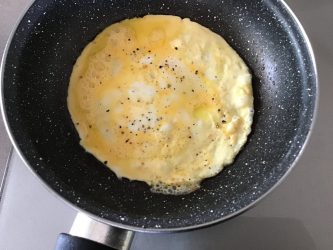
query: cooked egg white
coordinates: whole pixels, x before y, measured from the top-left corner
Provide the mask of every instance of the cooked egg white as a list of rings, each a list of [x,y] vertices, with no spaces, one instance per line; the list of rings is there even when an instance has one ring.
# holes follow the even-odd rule
[[[149,15],[142,18],[134,18],[111,25],[96,37],[83,51],[73,68],[68,91],[68,107],[73,121],[81,139],[80,143],[85,149],[110,168],[117,176],[145,182],[152,186],[153,191],[171,194],[183,194],[195,190],[203,179],[215,175],[221,171],[225,165],[230,164],[246,141],[247,136],[250,132],[253,114],[253,99],[250,73],[244,62],[222,37],[195,22],[174,16]]]

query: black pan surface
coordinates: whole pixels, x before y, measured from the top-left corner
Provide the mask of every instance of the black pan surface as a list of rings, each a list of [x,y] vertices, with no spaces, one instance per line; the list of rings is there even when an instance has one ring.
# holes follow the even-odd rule
[[[303,31],[298,22],[282,1],[272,0],[261,1],[243,0],[129,0],[125,1],[117,0],[102,1],[98,0],[58,0],[37,0],[30,7],[14,32],[3,61],[2,90],[3,113],[14,144],[27,164],[47,186],[70,203],[107,223],[128,229],[154,231],[191,229],[224,220],[244,210],[262,197],[284,177],[300,154],[309,134],[316,105],[317,88],[316,71],[311,48]],[[188,195],[172,196],[152,193],[147,185],[141,182],[116,179],[115,175],[79,145],[79,138],[70,118],[66,101],[68,84],[73,65],[84,47],[104,28],[123,19],[149,14],[168,14],[188,17],[223,36],[241,56],[252,70],[255,101],[255,114],[252,132],[247,143],[233,164],[215,177],[203,181],[200,189]]]

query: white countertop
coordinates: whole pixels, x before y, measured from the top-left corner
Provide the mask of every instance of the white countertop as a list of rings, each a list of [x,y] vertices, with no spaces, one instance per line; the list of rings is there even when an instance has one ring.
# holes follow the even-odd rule
[[[333,34],[332,30],[333,20],[333,0],[287,0],[291,7],[299,18],[311,40],[317,61],[320,81],[320,94],[319,111],[315,128],[303,155],[292,172],[280,186],[254,208],[237,218],[217,226],[193,232],[174,235],[146,235],[136,238],[135,245],[146,243],[163,249],[163,242],[174,249],[187,249],[192,246],[191,241],[203,249],[209,249],[209,241],[217,240],[222,247],[226,241],[226,237],[238,237],[239,245],[234,245],[235,249],[249,249],[243,244],[251,244],[241,235],[250,235],[246,239],[258,240],[258,249],[333,249],[333,159],[333,105],[332,101],[333,87]],[[31,0],[0,0],[0,53],[2,54],[7,38],[17,19]],[[10,144],[2,122],[0,122],[0,179],[10,148]],[[40,241],[33,237],[18,240]],[[13,230],[18,230],[19,225],[12,225]],[[3,237],[0,237],[0,249],[3,242]],[[22,216],[21,220],[30,219]],[[23,172],[29,175],[29,171]],[[305,242],[307,247],[303,248]],[[284,233],[286,237],[281,237]]]

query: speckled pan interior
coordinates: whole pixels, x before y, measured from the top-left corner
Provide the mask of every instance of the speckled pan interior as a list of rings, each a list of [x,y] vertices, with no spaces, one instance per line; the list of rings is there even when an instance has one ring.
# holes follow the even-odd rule
[[[69,202],[111,224],[138,230],[188,229],[223,220],[240,211],[261,197],[283,177],[300,153],[310,129],[314,113],[317,88],[314,62],[302,32],[296,21],[280,1],[224,0],[126,0],[111,0],[107,1],[89,0],[37,0],[26,13],[14,33],[3,68],[3,103],[7,121],[16,145],[34,172],[53,190]],[[101,31],[109,25],[124,19],[149,14],[170,14],[190,18],[223,36],[241,56],[252,70],[255,101],[255,116],[252,132],[247,143],[233,164],[215,177],[203,181],[201,188],[191,194],[180,196],[170,196],[151,193],[147,185],[140,182],[117,179],[114,174],[79,145],[79,138],[70,118],[66,101],[68,84],[73,65],[84,47]]]

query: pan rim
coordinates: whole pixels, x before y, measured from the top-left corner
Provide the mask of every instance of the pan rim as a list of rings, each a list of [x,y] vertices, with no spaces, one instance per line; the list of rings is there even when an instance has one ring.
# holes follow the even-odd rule
[[[32,7],[36,0],[35,0],[28,4],[18,18],[7,40],[1,61],[0,70],[0,98],[1,112],[6,130],[10,140],[15,150],[23,162],[37,179],[38,179],[47,190],[58,199],[71,207],[78,212],[84,213],[93,219],[101,223],[111,226],[123,229],[137,232],[158,233],[165,233],[189,231],[214,225],[230,219],[245,212],[260,202],[278,186],[283,182],[297,163],[304,152],[305,149],[308,144],[314,128],[317,118],[319,102],[319,84],[317,66],[313,49],[310,41],[301,23],[295,14],[289,6],[284,0],[279,0],[279,1],[296,24],[304,40],[305,45],[310,57],[310,62],[313,69],[314,82],[316,87],[315,99],[311,123],[303,144],[298,154],[287,170],[279,180],[258,198],[246,206],[230,214],[211,221],[199,224],[174,228],[145,228],[118,223],[98,216],[79,207],[72,203],[68,200],[61,196],[46,183],[33,169],[28,162],[18,145],[11,131],[6,111],[4,105],[4,69],[7,55],[15,33],[18,27],[28,10]]]

